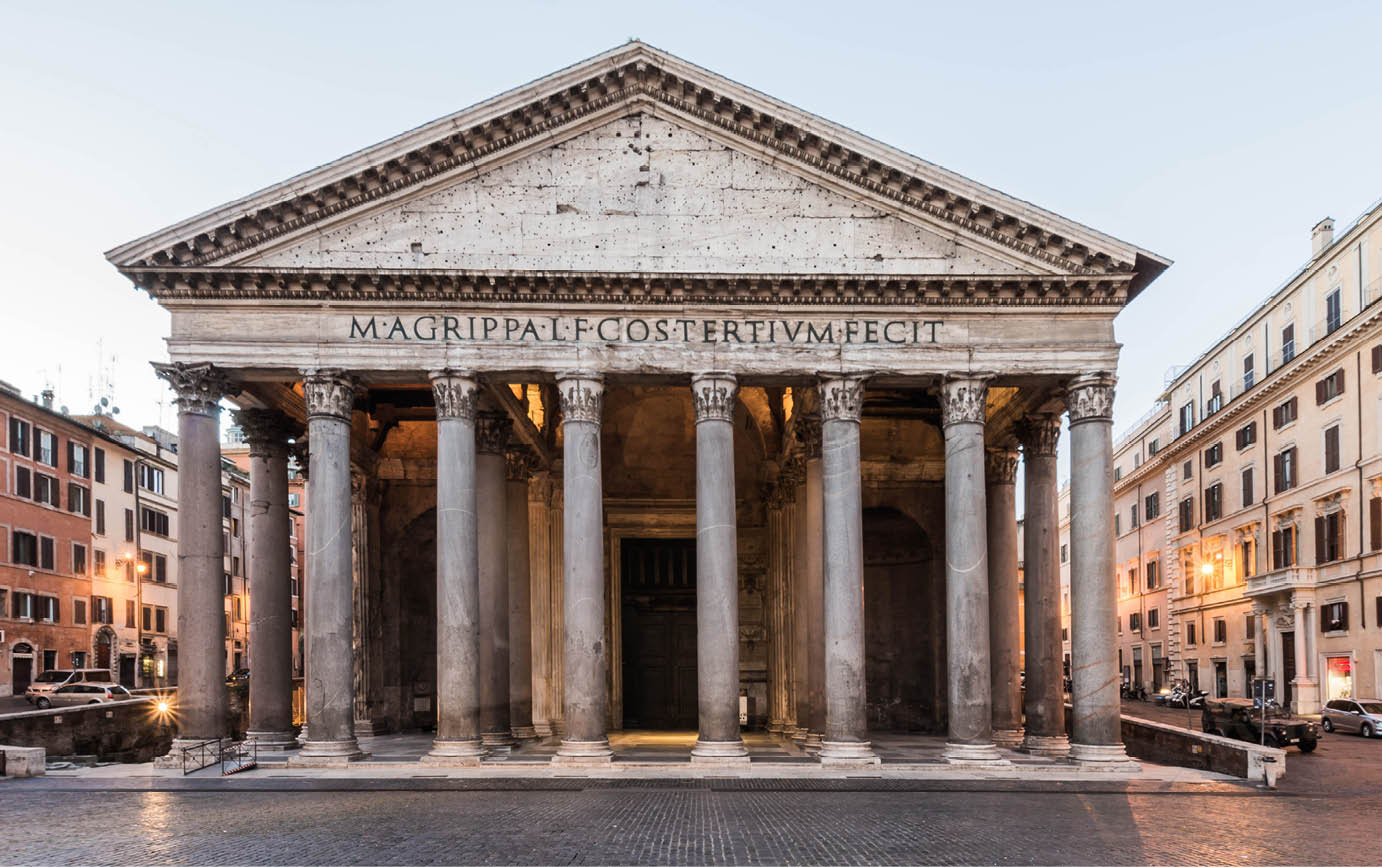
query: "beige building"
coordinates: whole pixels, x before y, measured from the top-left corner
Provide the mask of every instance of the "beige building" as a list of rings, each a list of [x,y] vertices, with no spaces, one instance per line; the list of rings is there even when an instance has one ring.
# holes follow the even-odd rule
[[[1311,259],[1219,341],[1171,379],[1162,400],[1115,445],[1116,566],[1123,675],[1151,688],[1169,679],[1185,679],[1214,695],[1247,695],[1254,675],[1272,678],[1278,698],[1310,713],[1332,698],[1382,695],[1382,365],[1382,307],[1375,303],[1382,292],[1382,207],[1375,206],[1336,236],[1331,219],[1314,226]]]

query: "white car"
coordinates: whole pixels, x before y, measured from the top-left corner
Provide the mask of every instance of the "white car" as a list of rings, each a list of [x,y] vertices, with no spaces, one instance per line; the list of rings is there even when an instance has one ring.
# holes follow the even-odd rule
[[[1374,699],[1338,699],[1327,702],[1322,712],[1322,726],[1326,732],[1355,732],[1366,738],[1371,738],[1382,734],[1382,701]]]
[[[49,696],[62,686],[79,682],[100,683],[112,682],[111,672],[107,669],[89,669],[50,669],[39,674],[26,688],[24,695],[27,702],[43,707],[38,701],[39,698]]]
[[[110,683],[88,683],[83,682],[64,685],[47,695],[41,696],[35,702],[39,708],[94,704],[130,700],[136,698],[123,685]]]

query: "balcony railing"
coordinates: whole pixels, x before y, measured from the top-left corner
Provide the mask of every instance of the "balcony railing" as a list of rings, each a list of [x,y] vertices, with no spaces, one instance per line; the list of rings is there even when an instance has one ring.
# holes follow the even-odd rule
[[[1261,575],[1247,577],[1243,594],[1250,597],[1303,588],[1313,588],[1316,584],[1316,571],[1314,567],[1294,566],[1265,573]]]

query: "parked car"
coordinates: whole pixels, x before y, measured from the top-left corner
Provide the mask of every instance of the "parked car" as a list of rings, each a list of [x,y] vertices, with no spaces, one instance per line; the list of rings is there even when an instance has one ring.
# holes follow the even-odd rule
[[[40,674],[26,688],[24,696],[29,703],[36,704],[38,698],[50,695],[62,686],[79,682],[100,683],[112,682],[111,672],[107,669],[51,669]]]
[[[1374,699],[1338,699],[1327,702],[1322,711],[1322,726],[1326,732],[1340,731],[1357,733],[1366,738],[1371,738],[1382,734],[1382,700]]]
[[[1294,744],[1305,754],[1317,748],[1319,733],[1314,723],[1302,718],[1276,713],[1269,706],[1265,714],[1248,698],[1205,699],[1202,712],[1202,730],[1207,733],[1220,735],[1251,743],[1263,743],[1268,746],[1283,748]]]
[[[228,685],[236,685],[242,683],[247,683],[250,675],[250,668],[240,668],[234,670],[231,674],[226,677],[225,682]]]
[[[38,697],[35,702],[39,708],[92,704],[129,700],[136,698],[121,684],[79,682],[61,686],[50,694]]]

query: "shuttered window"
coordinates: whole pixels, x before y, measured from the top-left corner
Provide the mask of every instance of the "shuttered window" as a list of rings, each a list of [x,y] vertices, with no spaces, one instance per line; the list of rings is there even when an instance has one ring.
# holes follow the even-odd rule
[[[1272,532],[1272,561],[1274,570],[1286,568],[1296,564],[1295,526],[1287,526]]]
[[[1340,368],[1326,377],[1316,382],[1316,404],[1323,404],[1342,394],[1344,390],[1344,370]]]
[[[1369,502],[1370,550],[1382,550],[1382,497],[1372,497]]]
[[[1371,348],[1371,369],[1373,373],[1378,373],[1382,372],[1382,343]]]
[[[1257,439],[1256,423],[1252,422],[1238,429],[1235,433],[1235,446],[1239,451],[1255,443]]]
[[[1274,474],[1274,493],[1280,493],[1295,487],[1297,483],[1297,449],[1293,447],[1274,456],[1273,462]]]
[[[1254,490],[1253,468],[1249,467],[1243,470],[1241,476],[1241,502],[1243,507],[1252,506],[1255,500]]]
[[[1340,445],[1339,426],[1335,425],[1325,430],[1324,435],[1324,470],[1326,474],[1337,471],[1340,467]]]
[[[1179,532],[1186,532],[1193,528],[1194,524],[1193,497],[1188,497],[1180,502],[1178,518],[1179,520]]]
[[[1293,397],[1273,408],[1272,414],[1273,424],[1273,430],[1278,429],[1296,420],[1297,416],[1298,405],[1296,397]]]
[[[1341,510],[1315,517],[1316,564],[1333,562],[1342,558],[1344,548],[1343,539],[1345,524],[1345,514]]]

